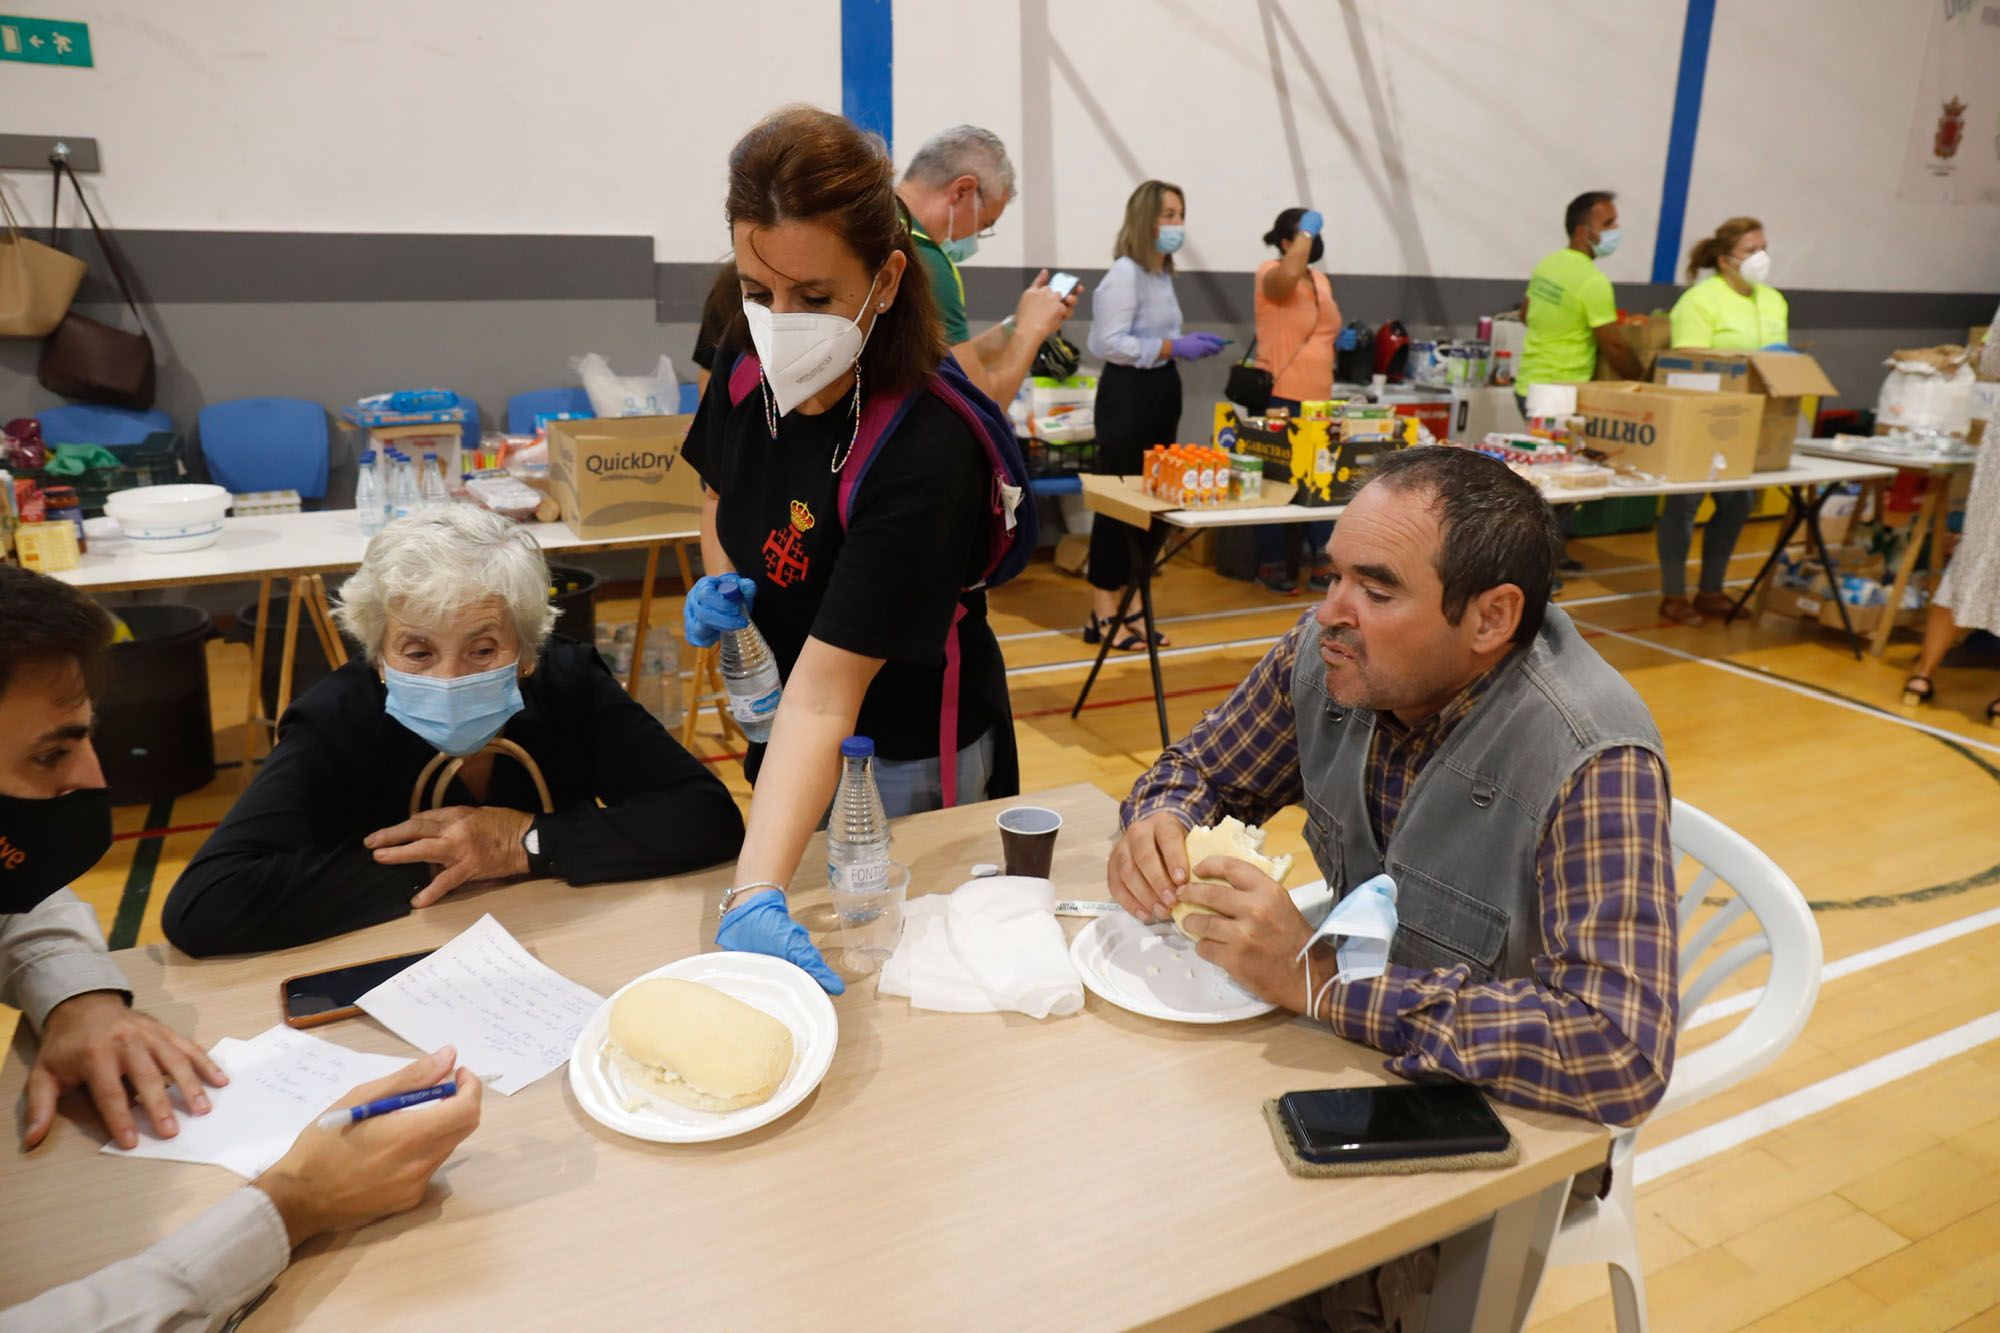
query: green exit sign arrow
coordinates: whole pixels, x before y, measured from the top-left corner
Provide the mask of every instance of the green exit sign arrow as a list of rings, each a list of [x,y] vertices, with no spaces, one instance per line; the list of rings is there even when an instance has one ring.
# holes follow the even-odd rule
[[[87,23],[0,14],[0,60],[68,66],[89,67],[94,65]]]

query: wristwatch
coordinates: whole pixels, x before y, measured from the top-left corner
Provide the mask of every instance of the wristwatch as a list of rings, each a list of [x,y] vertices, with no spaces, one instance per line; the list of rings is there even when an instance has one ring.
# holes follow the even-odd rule
[[[539,828],[532,823],[521,839],[521,845],[526,855],[530,873],[539,876],[548,876],[554,874],[554,867],[552,861],[542,855]]]

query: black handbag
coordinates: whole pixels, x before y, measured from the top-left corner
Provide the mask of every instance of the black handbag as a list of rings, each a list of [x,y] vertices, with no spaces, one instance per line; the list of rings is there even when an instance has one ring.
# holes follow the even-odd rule
[[[1063,337],[1059,331],[1050,335],[1038,350],[1032,365],[1032,374],[1039,377],[1046,377],[1065,380],[1076,374],[1080,363],[1080,354],[1077,348]]]
[[[79,183],[65,162],[55,167],[56,200],[59,205],[63,177],[68,175],[106,262],[140,329],[135,334],[70,310],[42,345],[37,372],[38,381],[48,390],[69,399],[142,410],[151,408],[157,390],[154,350],[116,252],[97,223]],[[55,230],[55,217],[52,211],[51,241]]]
[[[1243,361],[1231,366],[1225,386],[1225,397],[1240,408],[1246,416],[1260,417],[1265,414],[1273,394],[1275,378],[1273,373],[1255,365],[1256,342],[1254,338],[1251,346]]]

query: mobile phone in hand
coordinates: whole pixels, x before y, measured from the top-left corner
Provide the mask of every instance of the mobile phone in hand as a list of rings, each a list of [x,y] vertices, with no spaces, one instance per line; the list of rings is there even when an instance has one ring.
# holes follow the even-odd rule
[[[1079,280],[1076,275],[1065,272],[1057,272],[1051,279],[1048,285],[1051,292],[1061,298],[1067,298],[1077,287]]]

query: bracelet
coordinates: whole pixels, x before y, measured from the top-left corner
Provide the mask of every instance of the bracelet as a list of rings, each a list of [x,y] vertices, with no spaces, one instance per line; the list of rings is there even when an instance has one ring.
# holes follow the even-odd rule
[[[765,880],[731,887],[724,892],[720,901],[719,915],[724,914],[731,910],[739,896],[766,889],[773,889],[783,894],[784,886],[773,881]]]

